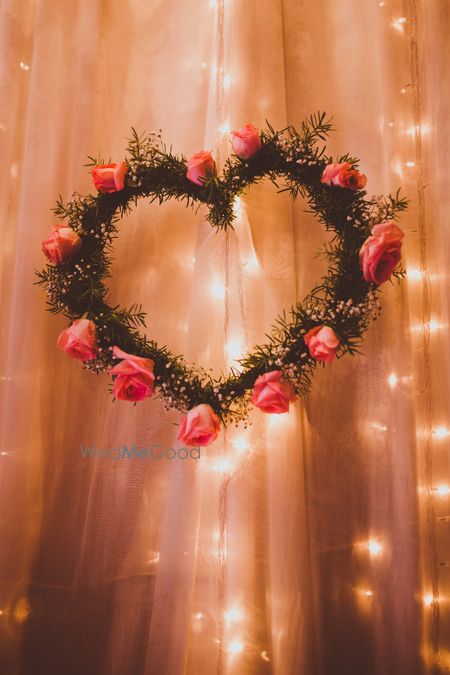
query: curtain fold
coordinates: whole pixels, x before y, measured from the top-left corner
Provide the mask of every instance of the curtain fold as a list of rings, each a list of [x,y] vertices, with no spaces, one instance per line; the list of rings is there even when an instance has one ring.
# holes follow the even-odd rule
[[[0,664],[7,675],[151,675],[361,675],[436,675],[450,668],[449,429],[449,400],[448,65],[446,43],[450,25],[450,8],[445,0],[300,0],[96,1],[0,0],[0,233],[1,320],[0,325]],[[180,415],[154,399],[134,406],[110,398],[107,375],[93,376],[56,349],[55,341],[66,322],[45,312],[45,298],[32,273],[44,264],[40,246],[55,218],[50,211],[57,197],[92,191],[85,157],[97,154],[120,161],[132,126],[139,132],[162,130],[164,142],[188,156],[201,149],[211,149],[221,167],[230,150],[228,131],[246,124],[294,125],[319,108],[334,117],[328,152],[359,155],[370,195],[402,190],[411,202],[402,220],[407,279],[382,288],[383,316],[368,330],[362,354],[316,370],[310,393],[282,417],[252,413],[250,426],[229,427],[199,458],[119,461],[103,458],[95,450],[122,447],[181,449],[175,435]],[[147,335],[199,365],[220,373],[266,335],[276,316],[306,295],[325,270],[323,259],[315,255],[327,236],[300,199],[294,203],[267,182],[253,187],[238,205],[234,231],[214,233],[202,207],[196,213],[175,202],[160,205],[141,203],[121,221],[110,285],[112,300],[124,306],[140,301],[147,313]]]

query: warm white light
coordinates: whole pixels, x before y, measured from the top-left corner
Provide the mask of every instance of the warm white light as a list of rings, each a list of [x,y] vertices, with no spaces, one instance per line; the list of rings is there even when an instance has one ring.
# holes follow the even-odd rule
[[[243,452],[248,449],[248,442],[246,437],[244,436],[236,436],[232,441],[233,446],[240,452]]]
[[[371,556],[377,556],[381,553],[382,549],[382,545],[376,540],[374,539],[370,539],[367,544],[367,547],[369,552]]]
[[[248,259],[243,263],[243,266],[246,271],[250,273],[254,273],[258,271],[259,269],[259,264],[258,259],[255,252],[252,252],[252,253]]]
[[[398,382],[398,377],[395,373],[391,373],[388,377],[388,383],[391,388],[395,388]]]
[[[405,163],[405,166],[409,168],[415,167],[416,165],[417,164],[413,161],[409,161]]]
[[[241,621],[243,620],[244,614],[242,608],[237,607],[233,607],[225,611],[224,614],[225,621],[229,624]]]
[[[366,589],[367,590],[363,590],[362,593],[363,596],[369,598],[374,596],[373,591]]]
[[[373,430],[381,432],[386,432],[388,431],[388,427],[378,422],[372,422],[371,426]]]
[[[231,129],[230,123],[227,121],[226,121],[220,125],[218,129],[220,133],[224,135],[230,133]]]
[[[407,278],[410,280],[421,280],[422,278],[422,273],[420,269],[416,268],[407,268]]]
[[[236,654],[243,652],[244,648],[244,643],[240,640],[233,640],[229,645],[228,651],[231,653]]]
[[[244,347],[241,338],[237,337],[232,337],[226,342],[225,349],[226,354],[229,360],[234,360],[238,359],[242,357],[244,353]]]
[[[433,595],[430,593],[423,595],[423,602],[425,606],[430,606],[433,604],[434,600]]]
[[[420,332],[421,331],[425,329],[427,329],[431,332],[435,332],[443,328],[443,326],[440,322],[435,319],[432,319],[428,322],[423,323],[425,324],[418,324],[414,326],[413,325],[413,330]]]
[[[446,484],[441,484],[434,488],[433,489],[434,491],[438,496],[443,497],[448,496],[450,493],[450,486]]]
[[[270,659],[266,650],[263,650],[261,653],[261,658],[265,661],[270,661]]]
[[[233,469],[233,463],[231,459],[227,457],[223,457],[214,461],[211,468],[214,471],[218,473],[230,473]]]
[[[5,456],[9,454],[5,451],[1,451],[0,454],[0,455]]]
[[[278,414],[274,413],[265,415],[266,420],[267,419],[270,426],[275,428],[283,426],[287,422],[289,418],[288,413],[282,413]]]
[[[224,89],[229,89],[229,88],[231,84],[231,76],[229,75],[225,75],[223,79],[223,85]]]
[[[402,88],[400,91],[401,94],[406,94],[407,90],[406,88]]]
[[[225,289],[224,284],[217,280],[216,280],[211,283],[210,289],[211,295],[217,299],[222,300],[223,300],[225,296]]]
[[[406,18],[404,17],[400,17],[396,19],[391,23],[391,26],[400,32],[404,32],[404,25],[406,22]]]
[[[21,61],[19,64],[19,66],[22,70],[27,71],[29,70],[29,65]]]
[[[411,136],[415,135],[416,131],[421,133],[424,134],[430,131],[430,126],[428,125],[414,125],[416,126],[412,126],[407,129],[407,134]]]
[[[444,426],[438,426],[440,427],[436,427],[433,431],[433,434],[436,438],[441,439],[447,438],[450,434],[450,432],[448,428]]]

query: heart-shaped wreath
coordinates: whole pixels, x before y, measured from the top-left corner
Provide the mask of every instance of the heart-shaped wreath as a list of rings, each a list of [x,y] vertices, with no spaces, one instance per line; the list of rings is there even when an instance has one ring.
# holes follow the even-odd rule
[[[356,352],[371,319],[376,319],[381,309],[378,300],[379,285],[393,276],[401,277],[400,259],[403,231],[393,222],[408,203],[398,195],[366,199],[366,177],[357,170],[357,160],[347,155],[334,159],[326,156],[323,143],[332,126],[324,114],[315,114],[301,124],[299,131],[291,126],[277,132],[270,126],[261,132],[250,124],[232,133],[233,154],[225,163],[221,178],[216,175],[215,161],[209,152],[199,152],[188,160],[167,150],[159,133],[141,137],[133,130],[126,160],[114,165],[90,158],[97,196],[74,196],[65,206],[60,199],[53,212],[67,223],[55,225],[42,248],[50,263],[37,276],[47,290],[49,312],[64,314],[72,324],[60,334],[57,344],[71,357],[83,361],[86,368],[94,372],[109,371],[113,377],[113,394],[118,400],[141,401],[158,391],[168,405],[186,413],[180,425],[178,438],[188,445],[209,445],[219,434],[220,423],[245,419],[250,403],[268,413],[285,413],[296,396],[304,396],[310,384],[312,372],[317,362],[328,363],[344,354]],[[234,199],[266,176],[276,185],[282,179],[281,191],[288,191],[294,199],[300,194],[333,237],[324,249],[329,265],[327,274],[307,297],[277,319],[266,343],[255,347],[229,374],[215,378],[203,369],[187,365],[183,359],[138,332],[146,319],[139,304],[127,309],[110,305],[105,281],[110,275],[111,249],[120,219],[141,196],[162,202],[173,197],[190,205],[207,204],[209,222],[217,229],[232,228]]]

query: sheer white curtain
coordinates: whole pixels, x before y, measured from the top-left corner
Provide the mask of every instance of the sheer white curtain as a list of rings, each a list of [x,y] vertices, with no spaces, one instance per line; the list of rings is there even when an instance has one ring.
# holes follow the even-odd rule
[[[3,673],[97,675],[261,674],[288,675],[408,675],[444,672],[450,665],[449,597],[448,406],[448,145],[446,40],[450,26],[449,5],[445,0],[300,0],[92,1],[0,0],[1,267],[0,380],[1,393],[0,518],[0,659]],[[211,148],[222,163],[229,149],[225,131],[246,124],[294,125],[319,108],[335,116],[331,150],[360,156],[371,195],[403,189],[412,203],[402,222],[409,279],[383,289],[383,315],[368,333],[363,354],[317,370],[309,397],[276,421],[255,413],[251,428],[231,428],[197,460],[115,461],[81,457],[80,445],[103,449],[125,445],[173,447],[178,416],[154,400],[133,406],[110,400],[107,376],[94,377],[56,350],[55,341],[65,322],[46,313],[44,293],[33,285],[33,270],[43,265],[40,245],[54,219],[50,212],[57,196],[92,190],[83,166],[88,153],[122,159],[131,125],[140,131],[162,129],[166,142],[187,155]],[[325,238],[320,226],[304,210],[266,184],[254,187],[240,206],[234,233],[214,234],[201,210],[196,214],[173,202],[160,206],[141,203],[121,224],[111,284],[113,298],[123,305],[139,301],[148,313],[147,334],[199,364],[219,370],[262,338],[278,312],[304,296],[325,269],[313,254]],[[222,73],[223,97],[216,90]]]

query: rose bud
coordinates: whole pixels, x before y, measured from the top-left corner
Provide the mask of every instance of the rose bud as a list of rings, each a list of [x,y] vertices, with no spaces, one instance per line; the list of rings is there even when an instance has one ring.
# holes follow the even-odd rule
[[[233,135],[232,146],[233,152],[241,159],[246,160],[250,158],[261,149],[262,143],[259,129],[250,124],[246,124],[238,130],[232,131],[231,134]]]
[[[326,363],[332,362],[335,358],[340,342],[340,341],[331,327],[325,326],[316,326],[308,331],[304,336],[304,340],[309,350],[312,357],[319,361]]]
[[[71,228],[62,224],[58,224],[52,228],[52,232],[48,239],[42,242],[42,250],[44,254],[53,264],[57,264],[71,257],[78,252],[81,246],[81,240],[77,233]]]
[[[76,320],[66,329],[61,332],[57,340],[57,346],[61,349],[71,358],[77,359],[83,361],[93,360],[97,355],[98,350],[96,342],[96,325],[90,320],[85,318]]]
[[[363,272],[363,276],[365,280],[379,285],[388,280],[398,264],[401,258],[401,250],[404,233],[393,221],[375,225],[372,229],[372,233],[363,244],[359,254],[360,266]]]
[[[206,151],[200,151],[192,156],[187,163],[187,171],[186,175],[189,180],[202,187],[206,179],[216,175],[216,168],[214,160],[210,152]]]
[[[127,169],[126,161],[122,161],[117,164],[115,163],[97,166],[93,168],[91,172],[94,184],[97,190],[102,193],[113,193],[122,190],[124,187],[124,179]]]
[[[251,400],[253,404],[264,412],[269,413],[284,413],[289,411],[290,403],[296,399],[295,391],[291,383],[283,378],[283,373],[280,371],[271,371],[260,376],[256,379],[251,396]]]
[[[182,419],[180,425],[177,439],[189,446],[206,446],[212,443],[218,436],[220,429],[220,420],[209,404],[200,404],[191,409]]]
[[[352,168],[352,165],[348,162],[344,162],[342,163],[335,163],[327,165],[321,177],[321,182],[328,185],[332,185],[353,190],[362,188],[366,185],[367,179],[365,175]]]
[[[112,350],[115,357],[122,360],[109,371],[114,376],[113,393],[116,399],[136,402],[144,399],[150,396],[154,393],[154,383],[155,377],[153,372],[154,362],[150,359],[131,355],[114,346]]]

